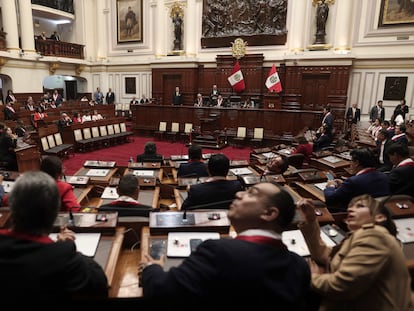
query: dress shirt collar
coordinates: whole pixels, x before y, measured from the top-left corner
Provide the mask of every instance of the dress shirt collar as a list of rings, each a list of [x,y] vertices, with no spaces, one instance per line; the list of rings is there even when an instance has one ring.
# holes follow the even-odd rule
[[[135,203],[139,203],[138,201],[128,196],[120,196],[117,200],[117,201],[121,201]]]
[[[397,167],[406,166],[412,165],[414,164],[414,160],[410,159],[412,158],[409,158],[405,159],[398,164]]]
[[[281,235],[275,232],[275,231],[259,229],[249,229],[237,234],[240,236],[263,236],[275,239],[281,239]]]

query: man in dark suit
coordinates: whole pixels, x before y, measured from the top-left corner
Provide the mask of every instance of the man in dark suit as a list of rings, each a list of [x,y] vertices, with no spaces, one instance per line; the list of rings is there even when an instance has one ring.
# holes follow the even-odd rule
[[[57,32],[58,31],[54,31],[50,38],[51,39],[56,41],[60,41],[60,37]]]
[[[183,103],[183,98],[181,93],[180,88],[181,87],[177,86],[176,85],[175,90],[172,96],[172,104],[175,105],[182,105]]]
[[[347,210],[347,206],[351,199],[359,195],[368,194],[374,198],[389,195],[390,191],[387,174],[378,171],[375,169],[377,162],[375,156],[371,149],[367,148],[359,148],[351,150],[350,154],[352,158],[350,167],[354,175],[344,180],[340,179],[330,180],[328,181],[324,190],[325,200],[327,205],[332,212],[343,212]]]
[[[409,150],[407,145],[397,143],[393,143],[388,149],[387,153],[394,167],[390,172],[388,176],[389,177],[390,189],[392,194],[405,194],[413,196],[414,192],[414,160],[410,158],[409,154]]]
[[[204,208],[219,209],[228,209],[230,204],[229,202],[225,203],[219,203],[221,202],[233,200],[236,193],[243,190],[242,185],[239,180],[227,180],[226,178],[230,168],[230,161],[224,154],[213,154],[210,158],[207,165],[210,176],[206,182],[189,186],[188,195],[182,204],[181,209],[190,209],[198,205],[212,204]],[[214,202],[218,202],[215,206]]]
[[[100,211],[117,211],[119,216],[136,216],[149,217],[149,213],[154,210],[152,207],[144,204],[142,204],[138,201],[139,193],[139,186],[138,179],[135,175],[131,174],[127,174],[122,176],[117,187],[118,199],[106,204],[101,205],[99,208]]]
[[[349,123],[357,124],[360,120],[360,108],[358,108],[356,103],[353,103],[351,107],[349,107],[346,114],[346,118]]]
[[[218,97],[221,93],[216,84],[215,83],[212,87],[210,94],[210,105],[213,106],[217,106],[217,101]]]
[[[208,177],[209,175],[207,169],[207,165],[203,162],[202,157],[202,147],[196,144],[192,144],[188,149],[188,155],[189,159],[187,163],[181,163],[177,171],[177,177]]]
[[[325,108],[324,106],[323,112],[322,127],[326,128],[325,129],[325,134],[329,136],[332,140],[333,136],[334,117],[331,111],[331,108],[328,104]]]
[[[105,99],[107,104],[113,104],[115,100],[115,95],[111,88],[110,87],[106,95]]]
[[[370,120],[371,122],[375,122],[376,119],[379,118],[381,122],[385,119],[385,110],[383,107],[383,102],[382,100],[378,100],[377,104],[371,108],[370,115]]]
[[[164,260],[155,261],[148,254],[143,257],[138,269],[139,283],[143,289],[144,299],[158,307],[166,306],[171,311],[183,306],[188,310],[212,310],[220,304],[228,306],[235,310],[243,310],[252,305],[259,310],[269,310],[277,308],[279,310],[305,310],[310,282],[310,270],[303,258],[288,250],[281,240],[281,232],[291,225],[295,211],[295,205],[291,196],[280,184],[267,182],[254,185],[246,191],[238,192],[230,207],[227,215],[237,235],[235,238],[209,239],[199,244],[196,250],[178,266],[165,271],[163,269]]]
[[[382,128],[378,133],[377,135],[376,148],[376,155],[378,159],[379,163],[379,167],[376,169],[379,171],[385,172],[389,172],[392,168],[393,165],[388,155],[388,150],[389,148],[393,143],[389,137],[389,133],[386,129]]]

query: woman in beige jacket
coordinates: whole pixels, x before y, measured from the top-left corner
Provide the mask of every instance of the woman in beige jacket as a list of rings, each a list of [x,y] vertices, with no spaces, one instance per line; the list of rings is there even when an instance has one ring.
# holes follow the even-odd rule
[[[332,249],[323,242],[320,236],[320,228],[315,215],[314,207],[310,199],[302,199],[298,203],[305,215],[305,222],[299,225],[311,254],[312,260],[309,261],[312,273],[311,287],[321,298],[320,310],[377,310],[399,310],[404,311],[413,310],[413,299],[411,289],[411,279],[406,263],[406,259],[400,243],[396,237],[397,230],[383,201],[379,203],[369,195],[362,195],[352,199],[348,206],[346,222],[349,232],[348,236],[336,247]]]

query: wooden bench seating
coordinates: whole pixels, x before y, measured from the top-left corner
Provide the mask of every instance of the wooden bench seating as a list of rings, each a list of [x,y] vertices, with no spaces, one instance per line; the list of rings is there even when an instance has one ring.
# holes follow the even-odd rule
[[[40,145],[41,153],[45,155],[55,155],[61,158],[66,157],[70,155],[74,155],[74,145],[69,143],[64,143],[61,134],[58,130],[57,126],[50,126],[46,128],[42,128],[42,129],[39,133]]]
[[[81,124],[77,123],[69,126],[63,129],[64,141],[69,143],[72,142],[75,146],[77,151],[84,152],[103,148],[129,142],[133,132],[131,131],[127,131],[125,120],[125,118],[112,118],[102,120],[86,122]]]

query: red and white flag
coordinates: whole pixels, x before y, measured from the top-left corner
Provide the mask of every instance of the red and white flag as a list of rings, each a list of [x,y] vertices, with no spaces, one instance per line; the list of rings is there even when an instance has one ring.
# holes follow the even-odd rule
[[[270,92],[276,92],[278,93],[282,91],[282,85],[277,72],[275,65],[273,64],[272,68],[270,70],[265,84],[267,88],[268,88]]]
[[[244,90],[245,89],[245,85],[244,78],[239,65],[239,64],[237,59],[231,74],[228,78],[228,80],[232,87],[235,92],[240,92]]]

